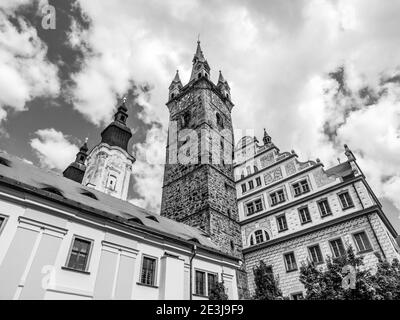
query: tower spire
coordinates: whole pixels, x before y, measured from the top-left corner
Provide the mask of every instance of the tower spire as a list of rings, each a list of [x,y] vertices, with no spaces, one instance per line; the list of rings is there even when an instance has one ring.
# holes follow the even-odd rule
[[[195,54],[192,61],[193,61],[193,65],[192,70],[190,81],[204,77],[209,78],[210,76],[210,68],[207,61],[204,56],[202,49],[201,50],[200,40],[197,41],[197,46]]]
[[[267,145],[271,143],[271,138],[268,133],[267,134],[265,127],[264,129],[264,134],[263,139],[264,145]]]
[[[171,83],[169,87],[169,100],[173,99],[175,97],[179,94],[182,87],[182,83],[179,76],[179,70],[177,70],[174,78]]]

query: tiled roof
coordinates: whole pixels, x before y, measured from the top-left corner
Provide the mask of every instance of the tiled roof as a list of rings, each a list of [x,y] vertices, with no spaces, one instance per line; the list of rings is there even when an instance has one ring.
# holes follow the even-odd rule
[[[186,241],[196,241],[201,245],[210,249],[220,252],[217,246],[201,231],[195,228],[161,216],[136,206],[129,202],[118,199],[114,197],[90,188],[84,186],[74,181],[64,178],[63,176],[52,171],[48,171],[27,163],[15,157],[0,151],[0,181],[7,181],[27,190],[44,194],[48,191],[52,194],[54,199],[76,204],[94,211],[103,214],[104,218],[111,219],[131,225],[136,223],[140,227],[144,225],[147,232],[152,232],[166,234],[174,238],[179,238]],[[62,197],[56,194],[61,193]]]

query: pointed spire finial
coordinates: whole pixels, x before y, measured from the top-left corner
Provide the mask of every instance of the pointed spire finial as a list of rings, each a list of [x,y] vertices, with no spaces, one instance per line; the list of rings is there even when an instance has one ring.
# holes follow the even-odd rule
[[[221,70],[219,70],[219,76],[218,83],[223,83],[224,85],[226,81],[225,80],[222,74]]]
[[[264,129],[264,134],[263,139],[264,145],[269,145],[267,144],[271,143],[271,138],[266,131],[265,127]]]
[[[173,82],[181,82],[179,74],[179,70],[176,70],[176,72],[175,76],[173,80]]]

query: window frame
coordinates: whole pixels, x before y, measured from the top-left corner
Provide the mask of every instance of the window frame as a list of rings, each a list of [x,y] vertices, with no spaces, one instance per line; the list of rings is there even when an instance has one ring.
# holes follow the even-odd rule
[[[303,178],[291,183],[291,186],[293,191],[293,195],[294,197],[298,197],[302,195],[310,192],[311,190],[310,183],[306,176]],[[300,193],[296,194],[296,189],[294,185],[297,183],[300,189]],[[307,190],[304,190],[304,187],[303,182],[305,182],[307,186]]]
[[[286,271],[287,273],[297,271],[298,269],[298,267],[295,254],[294,251],[290,251],[292,252],[288,252],[283,255]],[[291,269],[288,268],[288,266],[286,257],[290,255],[293,255],[295,268]]]
[[[153,287],[157,287],[158,277],[158,259],[157,257],[146,254],[142,254],[141,261],[141,265],[140,269],[139,278],[138,284],[145,286]],[[149,284],[145,283],[142,282],[142,276],[144,264],[144,260],[145,258],[154,260],[155,261],[154,274],[154,279],[153,284]]]
[[[352,237],[358,251],[357,253],[361,254],[364,253],[373,251],[372,243],[371,242],[366,231],[364,230],[360,230],[353,233],[352,232]],[[363,250],[360,250],[360,249],[356,236],[361,234],[364,234],[367,240],[368,246],[369,247]],[[365,241],[363,240],[362,240],[363,242]]]
[[[212,293],[208,291],[210,290],[209,283],[209,275],[214,275],[215,277],[216,283],[218,283],[219,279],[218,273],[217,272],[207,271],[203,269],[199,269],[195,268],[194,271],[194,286],[194,290],[193,294],[197,296],[205,297],[209,297],[209,294]],[[198,293],[197,290],[197,281],[196,283],[197,278],[196,276],[197,272],[203,273],[204,275],[204,294]]]
[[[262,185],[261,177],[256,177],[255,181],[256,179],[256,187],[258,187]]]
[[[254,184],[253,180],[250,180],[248,181],[249,189],[250,190],[254,189]]]
[[[338,193],[337,194],[339,201],[341,205],[342,210],[347,210],[355,207],[355,205],[353,200],[350,194],[349,190],[345,190]],[[350,198],[351,203],[348,203],[348,199],[345,197],[346,202],[348,205],[349,206],[344,206],[341,197],[342,196],[346,195],[347,193],[349,200]]]
[[[326,217],[331,216],[333,215],[329,202],[328,198],[324,198],[319,200],[318,199],[317,204],[320,214],[321,218],[325,218]],[[328,206],[329,210],[329,213],[328,213],[324,215],[323,215],[320,204],[324,202],[326,202]]]
[[[247,187],[246,183],[242,183],[241,185],[242,193],[243,194],[247,192]]]
[[[343,241],[341,237],[337,237],[339,238],[336,238],[329,240],[329,243],[331,250],[333,258],[339,258],[345,254],[346,254],[346,249],[344,245]],[[343,249],[343,254],[342,254],[338,256],[335,255],[334,249],[332,245],[332,242],[337,241],[339,240],[341,242]]]
[[[264,211],[265,208],[262,197],[257,197],[259,198],[254,198],[251,200],[244,203],[244,207],[246,216],[250,216],[258,213]],[[256,203],[258,200],[261,204],[261,209],[257,211],[257,207]],[[254,211],[250,213],[249,212],[249,205],[251,205]]]
[[[278,232],[283,232],[289,230],[287,221],[286,216],[285,214],[281,214],[276,216],[276,220]],[[280,218],[284,218],[285,223],[286,227],[285,229],[280,229],[279,219],[282,219]]]
[[[311,214],[309,209],[307,205],[303,206],[302,206],[298,208],[299,220],[300,218],[301,225],[304,225],[312,222]],[[309,220],[305,221],[303,221],[302,217],[301,210],[305,210],[303,209],[307,209]]]
[[[307,250],[309,254],[310,260],[317,265],[324,264],[325,262],[322,252],[321,247],[319,243],[318,243],[311,245],[307,247]],[[321,260],[319,261],[314,261],[313,256],[311,250],[313,248],[314,248],[317,247],[319,251],[321,258]]]
[[[94,240],[89,238],[84,237],[74,234],[72,238],[72,239],[68,253],[66,262],[64,266],[63,265],[63,269],[69,270],[77,272],[85,273],[90,274],[89,270],[90,262],[94,244]],[[85,270],[80,270],[75,268],[69,267],[70,259],[71,259],[71,255],[74,245],[76,239],[86,241],[90,243],[89,252],[87,256],[85,268]]]
[[[268,195],[271,202],[271,207],[276,206],[282,203],[286,202],[287,198],[286,200],[287,197],[286,197],[284,188],[279,188],[281,189],[276,189],[276,190],[269,193]],[[279,197],[278,192],[282,192],[284,200],[279,200]],[[275,204],[272,197],[272,195],[275,195],[276,193],[276,197],[277,201]]]

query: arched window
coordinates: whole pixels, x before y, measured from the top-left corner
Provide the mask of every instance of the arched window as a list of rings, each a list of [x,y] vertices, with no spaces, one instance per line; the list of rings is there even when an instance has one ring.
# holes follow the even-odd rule
[[[258,167],[254,165],[254,172],[258,172]]]
[[[111,190],[115,190],[116,188],[116,180],[117,180],[116,176],[112,175],[109,175],[107,182],[107,188]]]
[[[250,244],[251,246],[263,243],[269,240],[270,239],[269,235],[267,231],[263,229],[259,229],[255,231],[250,235]]]
[[[172,93],[171,96],[171,98],[174,98],[174,93]]]
[[[188,111],[184,113],[181,117],[181,122],[182,128],[184,128],[188,126],[190,121],[190,112]]]

